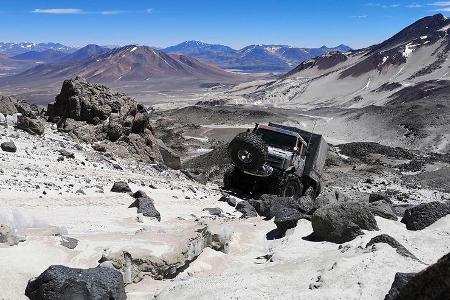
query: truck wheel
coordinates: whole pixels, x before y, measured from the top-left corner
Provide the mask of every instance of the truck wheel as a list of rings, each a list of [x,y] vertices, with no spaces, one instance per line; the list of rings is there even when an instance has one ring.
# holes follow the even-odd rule
[[[282,197],[292,197],[297,198],[303,195],[303,185],[298,177],[294,175],[290,174],[286,176],[285,180],[282,180],[280,188],[280,193],[278,194]]]
[[[263,166],[267,159],[268,149],[262,138],[252,133],[243,132],[237,135],[230,143],[228,147],[229,154],[231,159],[236,166],[241,169],[249,172],[258,170]]]

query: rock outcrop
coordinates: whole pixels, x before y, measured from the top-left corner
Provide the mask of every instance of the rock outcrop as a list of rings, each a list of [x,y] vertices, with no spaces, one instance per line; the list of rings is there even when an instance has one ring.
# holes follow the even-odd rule
[[[99,267],[88,269],[77,269],[59,265],[49,266],[49,268],[36,278],[30,281],[26,287],[25,294],[30,300],[48,300],[71,299],[90,299],[94,300],[107,299],[122,300],[126,299],[122,274],[114,269]]]
[[[403,300],[418,299],[437,300],[450,299],[450,253],[448,253],[435,263],[424,270],[414,275],[408,274],[402,278],[394,281],[393,285],[389,293],[385,298],[385,300]],[[396,279],[400,276],[397,272]]]
[[[371,211],[374,215],[393,220],[397,220],[398,218],[393,209],[391,204],[385,200],[380,200],[373,202],[369,203],[369,207]]]
[[[401,222],[405,224],[408,230],[421,230],[429,226],[441,218],[449,214],[450,214],[450,206],[448,203],[436,202],[424,203],[413,207],[406,210],[402,219]]]
[[[131,192],[131,189],[127,183],[122,181],[119,181],[114,183],[111,189],[111,192],[122,193],[127,193]]]
[[[347,203],[330,204],[319,208],[313,215],[311,220],[314,233],[318,238],[331,242],[338,243],[344,243],[352,240],[357,236],[363,234],[362,230],[379,230],[374,216],[368,206],[357,202],[345,202]]]
[[[141,214],[146,217],[156,218],[159,221],[161,221],[161,216],[158,210],[155,208],[153,199],[152,199],[146,195],[144,191],[139,191],[135,193],[134,194],[133,196],[136,200],[128,207],[131,208],[137,207],[137,213]]]
[[[144,106],[138,103],[132,98],[120,93],[114,92],[104,85],[92,84],[81,78],[77,78],[64,81],[60,94],[56,96],[55,102],[49,103],[47,113],[50,121],[57,123],[59,129],[84,142],[91,143],[102,141],[106,151],[121,157],[126,157],[130,156],[147,161],[163,161],[155,134],[150,122],[150,117]]]
[[[418,260],[416,257],[394,238],[386,234],[381,234],[371,239],[366,246],[366,248],[370,247],[378,243],[384,243],[389,245],[396,250],[397,253],[403,256],[412,258]]]

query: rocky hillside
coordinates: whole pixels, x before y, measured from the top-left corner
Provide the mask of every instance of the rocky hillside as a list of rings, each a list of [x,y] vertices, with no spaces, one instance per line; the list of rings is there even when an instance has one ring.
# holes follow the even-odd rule
[[[345,136],[352,136],[353,140],[373,140],[385,143],[397,141],[399,145],[415,148],[433,147],[438,151],[446,151],[449,146],[449,123],[448,100],[445,94],[450,84],[450,62],[449,58],[450,44],[450,20],[440,14],[419,20],[380,44],[348,53],[333,52],[305,62],[286,74],[281,79],[264,83],[246,84],[234,88],[229,94],[244,97],[241,101],[294,109],[309,110],[308,115],[321,115],[327,118],[327,122],[318,126],[330,135],[333,130],[335,138],[341,139]],[[386,132],[392,133],[388,136],[382,137]],[[366,136],[360,134],[363,130]]]

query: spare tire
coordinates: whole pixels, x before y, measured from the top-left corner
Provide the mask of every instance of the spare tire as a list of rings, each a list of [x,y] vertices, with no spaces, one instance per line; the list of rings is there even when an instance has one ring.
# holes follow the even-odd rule
[[[242,170],[251,172],[260,169],[265,163],[267,159],[268,151],[267,146],[264,142],[260,136],[248,132],[244,132],[237,135],[230,143],[228,147],[229,154],[231,159],[236,166]]]

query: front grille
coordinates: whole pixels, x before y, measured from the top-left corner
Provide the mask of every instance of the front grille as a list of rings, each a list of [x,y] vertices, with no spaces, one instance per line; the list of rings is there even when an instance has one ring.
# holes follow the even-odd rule
[[[268,159],[268,164],[274,168],[282,169],[283,165],[283,158],[277,157],[278,156],[269,155],[267,161]]]

